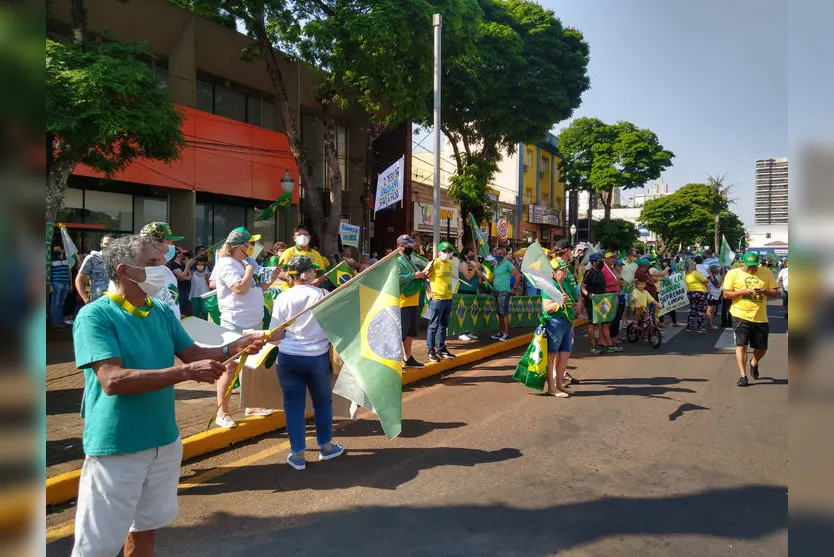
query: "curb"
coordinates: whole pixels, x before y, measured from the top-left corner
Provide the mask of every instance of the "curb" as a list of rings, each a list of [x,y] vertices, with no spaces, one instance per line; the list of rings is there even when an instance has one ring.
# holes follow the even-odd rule
[[[260,436],[285,427],[285,416],[280,410],[271,415],[264,417],[251,417],[238,421],[238,426],[233,429],[216,428],[189,436],[182,440],[183,446],[183,461],[224,449],[234,444]],[[532,332],[509,339],[505,342],[497,342],[481,348],[472,349],[459,353],[456,358],[435,363],[428,363],[424,368],[410,369],[403,375],[403,385],[408,385],[429,377],[488,358],[492,356],[524,346],[532,340]],[[55,505],[69,501],[77,497],[81,471],[77,469],[51,477],[46,479],[46,506]],[[587,319],[574,320],[574,329],[587,324]]]

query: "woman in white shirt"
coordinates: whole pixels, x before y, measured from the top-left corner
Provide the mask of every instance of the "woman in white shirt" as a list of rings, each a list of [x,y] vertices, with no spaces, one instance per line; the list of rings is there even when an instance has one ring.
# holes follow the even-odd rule
[[[312,313],[306,311],[284,331],[270,340],[281,338],[278,346],[277,371],[284,398],[283,402],[287,433],[292,447],[286,461],[296,470],[303,470],[306,466],[306,440],[305,421],[306,393],[309,389],[314,409],[316,435],[320,453],[319,460],[333,459],[343,454],[345,448],[332,442],[332,393],[331,384],[330,343]],[[310,258],[303,255],[294,255],[287,263],[288,276],[292,287],[275,299],[270,329],[273,329],[325,297],[327,292],[322,289],[312,285],[316,278],[317,267]]]
[[[251,235],[243,226],[233,230],[218,253],[214,271],[212,273],[216,283],[218,308],[221,316],[221,326],[239,333],[245,330],[263,330],[264,298],[262,288],[268,287],[269,283],[264,281],[260,286],[255,283],[254,276],[257,270],[250,258],[254,253],[254,242],[260,239],[260,235]],[[225,397],[225,393],[234,376],[235,363],[230,363],[225,374],[217,382],[217,397],[219,408],[215,423],[222,428],[234,428],[237,424],[229,414],[229,401]],[[247,408],[246,415],[268,415],[273,412],[267,409]]]

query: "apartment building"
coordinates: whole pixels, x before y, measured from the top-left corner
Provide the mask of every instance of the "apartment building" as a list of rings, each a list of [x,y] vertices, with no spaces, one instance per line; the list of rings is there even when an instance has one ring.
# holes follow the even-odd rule
[[[783,158],[757,159],[755,172],[754,224],[759,225],[765,225],[788,224],[788,158]]]

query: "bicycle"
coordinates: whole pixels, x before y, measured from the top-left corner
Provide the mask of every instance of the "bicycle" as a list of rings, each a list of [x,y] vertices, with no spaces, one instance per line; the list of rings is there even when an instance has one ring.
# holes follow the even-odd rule
[[[657,324],[655,313],[656,311],[656,304],[650,304],[647,310],[642,312],[638,320],[629,324],[626,331],[629,342],[634,343],[642,339],[646,339],[653,348],[658,348],[662,342],[662,332]]]

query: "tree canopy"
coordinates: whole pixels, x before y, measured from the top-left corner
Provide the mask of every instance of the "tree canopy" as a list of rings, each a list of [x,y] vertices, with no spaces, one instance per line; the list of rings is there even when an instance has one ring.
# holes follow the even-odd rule
[[[671,166],[674,153],[663,148],[656,134],[650,130],[639,128],[631,122],[623,121],[608,125],[597,118],[577,118],[559,134],[559,149],[563,157],[562,174],[569,188],[575,190],[585,190],[601,198],[605,209],[605,220],[610,219],[613,192],[614,188],[629,189],[644,187],[649,180],[657,179],[663,170]]]
[[[47,222],[53,222],[62,203],[67,180],[75,165],[82,163],[109,175],[123,169],[138,158],[168,161],[176,159],[185,143],[180,127],[184,116],[170,102],[167,91],[159,88],[155,75],[147,64],[140,59],[151,56],[143,45],[110,42],[75,44],[64,44],[46,40],[46,132],[53,137],[52,159],[50,163],[47,192]]]
[[[714,188],[706,184],[688,184],[669,195],[661,198],[647,201],[643,207],[639,220],[651,230],[661,236],[665,245],[691,245],[703,243],[709,245],[713,242],[715,230],[715,215],[719,215],[719,225],[721,233],[725,235],[731,246],[737,245],[739,239],[744,236],[744,227],[737,215],[730,211],[727,199]]]
[[[603,247],[608,250],[618,251],[632,247],[639,237],[639,233],[636,227],[632,222],[621,219],[611,219],[600,221],[594,221],[592,225],[593,238]]]

